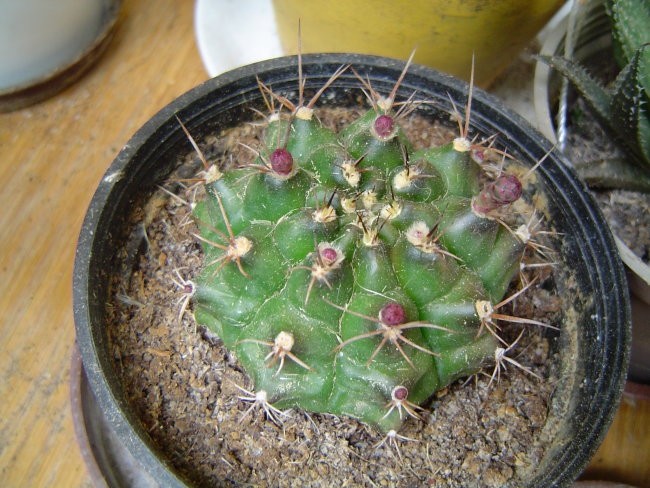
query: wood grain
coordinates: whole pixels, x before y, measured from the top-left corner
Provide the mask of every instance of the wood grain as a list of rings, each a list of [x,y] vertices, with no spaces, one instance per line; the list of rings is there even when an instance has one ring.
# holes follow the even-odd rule
[[[582,479],[589,480],[603,480],[620,482],[641,488],[650,488],[650,385],[638,385],[628,384],[616,416],[604,441],[592,459],[591,463],[583,474]]]
[[[125,0],[116,36],[99,63],[75,85],[51,99],[36,106],[0,116],[0,337],[3,352],[0,359],[0,483],[4,487],[77,487],[92,486],[74,435],[69,405],[69,374],[74,335],[71,300],[71,280],[76,239],[85,211],[100,178],[121,147],[144,122],[174,98],[207,78],[195,45],[193,26],[193,2],[186,0]],[[624,404],[603,448],[595,458],[593,473],[613,473],[614,479],[650,487],[650,408],[647,400],[638,400],[634,406]]]
[[[2,354],[0,361],[0,485],[7,487],[37,486],[60,487],[90,486],[90,481],[77,446],[70,415],[68,377],[74,334],[71,301],[71,280],[76,239],[88,204],[101,177],[114,157],[135,131],[156,112],[176,97],[207,78],[195,45],[193,29],[193,2],[186,0],[126,0],[116,36],[97,66],[76,84],[53,98],[36,106],[0,116],[0,250],[0,302]]]

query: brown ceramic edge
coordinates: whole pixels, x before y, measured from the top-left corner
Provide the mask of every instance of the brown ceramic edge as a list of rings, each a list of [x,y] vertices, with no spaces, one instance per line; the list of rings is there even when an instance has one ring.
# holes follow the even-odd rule
[[[106,480],[96,460],[91,444],[84,416],[81,385],[84,372],[80,352],[75,340],[71,357],[71,361],[69,382],[70,404],[73,425],[76,439],[86,468],[94,486],[98,488],[109,488]]]

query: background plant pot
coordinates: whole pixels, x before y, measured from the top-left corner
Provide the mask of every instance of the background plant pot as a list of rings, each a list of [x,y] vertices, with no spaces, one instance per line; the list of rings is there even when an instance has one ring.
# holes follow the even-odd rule
[[[570,57],[586,67],[601,64],[603,59],[610,59],[614,65],[610,20],[606,13],[604,2],[598,1],[586,2],[581,11],[569,13],[549,34],[540,54],[565,56]],[[615,241],[622,260],[626,267],[629,286],[631,294],[633,334],[629,374],[630,379],[637,382],[650,383],[650,266],[632,251],[619,237],[615,236]],[[552,141],[557,142],[559,147],[563,148],[567,139],[569,114],[572,100],[572,89],[569,83],[558,73],[542,62],[538,62],[535,69],[534,100],[538,128]],[[569,15],[575,15],[576,19],[571,19]],[[570,39],[567,47],[567,35]]]
[[[177,120],[177,114],[197,140],[251,118],[251,107],[263,108],[263,101],[258,89],[257,77],[281,92],[295,91],[297,84],[297,58],[290,57],[259,63],[230,72],[208,81],[182,96],[162,110],[138,131],[109,168],[92,201],[82,228],[77,249],[74,277],[74,307],[78,343],[90,385],[100,407],[123,443],[163,486],[181,486],[184,482],[158,453],[126,402],[108,350],[105,323],[108,295],[108,277],[116,261],[117,250],[124,246],[129,209],[156,188],[175,167],[179,155],[186,154],[192,149]],[[534,486],[567,486],[577,477],[603,438],[618,404],[626,371],[629,345],[629,306],[625,277],[612,237],[588,193],[556,153],[552,153],[536,172],[548,200],[548,216],[562,236],[559,252],[561,273],[569,273],[582,298],[576,300],[576,319],[551,341],[553,349],[561,354],[557,367],[560,372],[555,397],[550,401],[551,421],[559,423],[561,435],[556,436],[529,485]],[[504,108],[495,98],[477,89],[472,104],[472,127],[482,135],[499,134],[499,142],[508,148],[508,153],[529,164],[539,161],[552,146],[522,119]],[[304,55],[303,70],[307,77],[307,90],[321,86],[338,67],[348,62],[380,92],[388,94],[403,67],[403,62],[370,56],[348,55]],[[442,117],[451,107],[450,97],[459,106],[466,104],[468,88],[465,83],[420,66],[411,66],[397,95],[406,98],[416,90],[420,99],[432,100],[436,104],[423,106],[422,110]],[[349,70],[337,80],[322,102],[331,104],[334,99],[353,101],[357,95],[358,81]]]
[[[325,10],[320,2],[299,0],[273,0],[278,33],[285,53],[290,54],[298,52],[297,25],[301,22],[301,52],[355,52],[393,57],[406,60],[415,48],[415,61],[465,79],[469,79],[472,57],[475,56],[475,81],[480,86],[487,86],[503,71],[563,4],[564,0],[531,0],[524,2],[513,0],[411,0],[406,8],[402,2],[369,0],[333,0]]]

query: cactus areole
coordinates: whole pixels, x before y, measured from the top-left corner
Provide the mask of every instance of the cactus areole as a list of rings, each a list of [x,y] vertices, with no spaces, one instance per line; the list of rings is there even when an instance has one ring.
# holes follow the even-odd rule
[[[311,116],[314,103],[296,106],[277,95],[292,111],[269,113],[257,162],[220,169],[217,177],[205,181],[207,197],[193,209],[205,255],[205,266],[197,280],[193,307],[197,321],[212,330],[237,357],[254,383],[255,390],[266,392],[268,402],[278,409],[297,407],[309,411],[351,416],[387,432],[398,429],[403,419],[402,411],[389,405],[404,401],[419,408],[438,390],[458,379],[474,373],[493,358],[500,341],[493,328],[483,327],[475,304],[500,302],[519,268],[525,246],[495,215],[522,196],[522,183],[510,173],[487,179],[467,148],[453,143],[416,151],[399,126],[401,109],[396,111],[391,98],[382,98],[369,89],[372,108],[337,133],[321,125],[318,116]]]

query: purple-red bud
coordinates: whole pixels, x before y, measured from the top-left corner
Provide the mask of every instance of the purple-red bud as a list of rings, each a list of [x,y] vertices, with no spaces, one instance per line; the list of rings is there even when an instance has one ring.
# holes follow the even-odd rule
[[[500,176],[493,182],[488,184],[473,200],[472,204],[474,211],[481,215],[486,216],[495,210],[506,205],[513,203],[521,197],[522,193],[522,185],[519,179],[513,175],[504,174]]]
[[[293,158],[290,152],[283,148],[279,148],[274,150],[270,156],[271,167],[275,173],[282,175],[286,175],[290,174],[293,169]]]
[[[395,326],[400,325],[406,322],[406,314],[405,310],[402,305],[394,302],[390,302],[383,306],[379,314],[379,318],[382,323],[389,326]]]
[[[336,250],[332,248],[325,248],[321,249],[320,254],[323,260],[324,260],[326,264],[330,264],[336,261],[338,257],[338,254]]]
[[[492,193],[496,202],[505,205],[512,203],[519,199],[522,194],[522,185],[519,179],[515,176],[506,174],[499,177],[493,184]]]
[[[392,394],[392,395],[395,400],[402,401],[406,400],[408,396],[408,390],[406,387],[402,386],[398,386],[393,389]]]
[[[388,138],[392,136],[394,131],[394,120],[391,116],[387,115],[379,115],[375,120],[374,125],[374,129],[377,135],[382,138]]]

